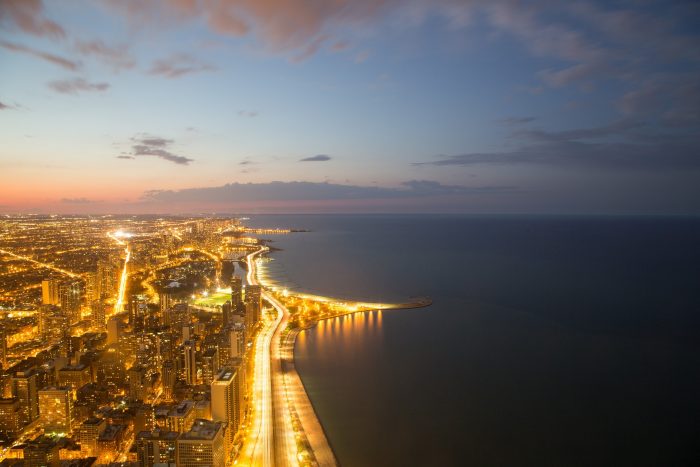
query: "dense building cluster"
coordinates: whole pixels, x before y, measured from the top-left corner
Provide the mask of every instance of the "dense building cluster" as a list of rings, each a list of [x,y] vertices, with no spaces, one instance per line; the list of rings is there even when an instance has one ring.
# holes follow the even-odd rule
[[[240,260],[260,243],[236,219],[208,218],[29,218],[6,219],[0,222],[0,284],[2,324],[0,328],[0,465],[36,466],[129,464],[140,465],[225,466],[234,458],[244,433],[253,367],[251,345],[263,312],[260,285],[244,285]],[[194,299],[216,293],[218,301],[203,302]]]

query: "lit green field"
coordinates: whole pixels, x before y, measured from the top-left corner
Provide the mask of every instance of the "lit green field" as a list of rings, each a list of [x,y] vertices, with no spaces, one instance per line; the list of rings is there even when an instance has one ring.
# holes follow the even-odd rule
[[[192,301],[195,306],[200,306],[213,307],[223,305],[226,301],[230,300],[230,293],[223,292],[211,293],[208,297],[200,297]]]

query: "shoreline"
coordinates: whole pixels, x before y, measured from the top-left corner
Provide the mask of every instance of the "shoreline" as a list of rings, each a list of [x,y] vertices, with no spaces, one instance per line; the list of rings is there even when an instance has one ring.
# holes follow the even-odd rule
[[[294,460],[303,465],[336,466],[340,464],[323,425],[309,396],[302,378],[296,370],[294,351],[298,335],[303,331],[313,328],[321,321],[342,316],[379,310],[423,308],[432,305],[432,300],[426,297],[403,303],[381,303],[357,302],[310,294],[289,292],[285,290],[281,293],[274,287],[260,279],[259,269],[255,267],[255,257],[271,253],[270,248],[263,245],[260,249],[246,257],[247,269],[246,279],[249,284],[260,284],[265,290],[262,297],[282,316],[273,332],[270,363],[275,375],[269,382],[272,389],[273,435],[275,447],[285,446],[285,449],[275,449],[276,464],[283,465],[287,464],[291,456],[290,428],[294,435],[293,444],[296,446]],[[298,309],[291,322],[292,315],[285,302],[293,299],[316,304],[316,310],[322,303],[326,308],[323,314],[300,324],[296,318],[301,314]]]

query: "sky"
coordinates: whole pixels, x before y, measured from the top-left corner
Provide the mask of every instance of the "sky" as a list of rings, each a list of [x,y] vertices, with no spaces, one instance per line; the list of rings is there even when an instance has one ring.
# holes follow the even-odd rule
[[[0,0],[0,213],[144,213],[393,212],[605,214],[700,214],[700,3],[693,1],[645,0],[625,1],[393,0]]]

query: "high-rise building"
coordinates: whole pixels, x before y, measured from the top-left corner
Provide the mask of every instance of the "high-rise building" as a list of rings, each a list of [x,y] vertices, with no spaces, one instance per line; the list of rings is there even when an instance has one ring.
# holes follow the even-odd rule
[[[241,277],[234,275],[231,279],[231,301],[232,311],[235,313],[242,314],[244,311],[242,304],[243,300],[242,287],[242,282]]]
[[[42,282],[42,305],[60,305],[59,290],[59,281],[54,279],[44,279]]]
[[[63,387],[67,387],[74,392],[86,384],[90,383],[92,377],[90,367],[81,363],[74,365],[66,365],[58,371],[58,384]]]
[[[195,342],[191,340],[186,340],[183,344],[184,372],[185,380],[188,385],[193,385],[197,384],[197,370],[196,351]]]
[[[224,428],[222,423],[201,419],[197,419],[190,430],[179,437],[177,441],[177,467],[224,467],[226,464],[226,456],[224,450]]]
[[[59,289],[60,305],[63,314],[69,318],[70,324],[78,323],[81,319],[81,310],[82,288],[82,284],[80,280],[71,280],[61,284]]]
[[[229,324],[231,319],[232,309],[231,301],[226,301],[222,306],[222,324],[224,327],[228,325]]]
[[[169,360],[165,360],[162,366],[161,379],[163,392],[163,396],[164,400],[169,401],[173,400],[174,395],[174,391],[176,380],[176,369],[173,361]]]
[[[71,389],[66,387],[61,388],[55,387],[42,389],[38,391],[40,419],[42,428],[47,432],[55,432],[68,434],[72,432],[74,416],[73,409],[73,398]]]
[[[81,446],[81,453],[86,456],[97,456],[98,452],[98,441],[101,434],[105,431],[107,424],[105,420],[93,417],[86,420],[80,425],[78,433],[78,440]]]
[[[146,367],[139,365],[135,365],[128,370],[129,384],[129,398],[135,401],[144,401],[147,395],[146,380]]]
[[[22,414],[19,401],[16,397],[11,397],[9,398],[0,398],[0,434],[11,439],[17,436],[21,432],[22,426]]]
[[[111,318],[107,321],[107,345],[113,344],[118,342],[120,334],[121,327],[119,318],[115,316]]]
[[[111,260],[99,260],[97,266],[97,276],[98,296],[108,298],[114,296],[117,292],[119,273],[118,267]]]
[[[212,383],[218,372],[219,368],[219,363],[218,348],[209,348],[202,353],[201,358],[202,378],[203,384],[208,385]]]
[[[242,419],[243,413],[243,391],[241,385],[242,368],[238,367],[232,368],[228,367],[221,370],[221,371],[211,385],[211,403],[212,419],[218,421],[226,423],[226,431],[227,445],[231,446]]]
[[[7,365],[7,356],[8,352],[7,343],[7,338],[5,328],[2,324],[4,323],[0,323],[0,364],[4,369]]]
[[[151,431],[142,431],[138,433],[136,437],[137,457],[137,465],[140,467],[152,467],[156,466],[163,467],[176,467],[176,458],[177,440],[180,434],[177,432],[159,430],[158,429]]]
[[[37,375],[34,369],[28,369],[30,370],[16,371],[12,378],[12,395],[18,399],[21,411],[21,422],[22,426],[26,425],[36,420],[39,416],[38,392],[37,381]]]
[[[252,336],[252,332],[256,324],[260,318],[262,306],[261,293],[261,287],[258,285],[248,285],[245,289],[245,321],[247,336],[247,341]]]
[[[94,327],[104,332],[105,328],[105,309],[104,304],[102,300],[94,300],[91,304],[91,320]]]
[[[170,431],[175,431],[181,433],[188,431],[192,426],[196,418],[195,406],[195,402],[191,400],[186,400],[181,402],[176,406],[168,411],[167,418],[167,426]]]

